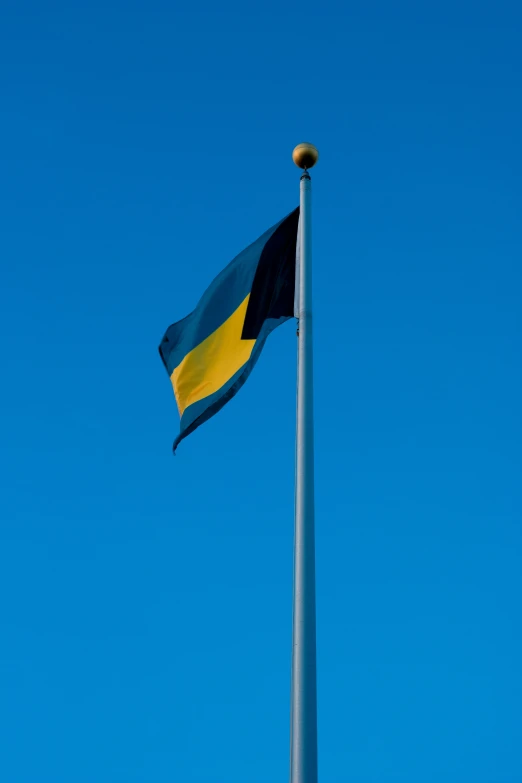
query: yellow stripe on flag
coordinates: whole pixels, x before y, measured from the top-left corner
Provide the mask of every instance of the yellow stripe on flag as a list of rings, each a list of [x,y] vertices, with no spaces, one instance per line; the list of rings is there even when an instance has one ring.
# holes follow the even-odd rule
[[[171,380],[180,415],[180,417],[188,406],[218,391],[249,359],[256,340],[242,340],[241,337],[250,293],[236,310],[217,330],[187,354],[171,374]]]

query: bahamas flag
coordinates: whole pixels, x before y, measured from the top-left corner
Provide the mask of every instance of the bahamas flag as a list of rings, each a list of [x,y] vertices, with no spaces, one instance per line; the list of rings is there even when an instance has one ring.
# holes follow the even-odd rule
[[[294,299],[296,268],[296,253],[299,213],[299,207],[238,255],[218,276],[211,284],[192,313],[168,328],[159,347],[160,354],[171,380],[180,416],[180,433],[173,444],[174,451],[181,440],[221,409],[237,392],[249,376],[271,331],[294,314]]]

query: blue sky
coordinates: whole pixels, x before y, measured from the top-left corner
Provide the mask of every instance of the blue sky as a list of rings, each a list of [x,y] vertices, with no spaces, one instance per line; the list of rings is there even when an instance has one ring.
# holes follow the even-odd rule
[[[290,158],[293,146],[304,139],[317,144],[322,158],[314,173],[314,300],[315,305],[319,762],[321,783],[517,783],[522,779],[522,629],[519,617],[522,580],[521,145],[521,10],[519,2],[197,4],[116,2],[3,4],[0,28],[0,221],[2,370],[0,436],[0,767],[5,783],[277,783],[288,778],[296,332],[292,322],[273,333],[247,385],[226,408],[170,453],[178,423],[175,402],[156,348],[167,325],[190,312],[206,285],[230,259],[297,204],[299,175]]]

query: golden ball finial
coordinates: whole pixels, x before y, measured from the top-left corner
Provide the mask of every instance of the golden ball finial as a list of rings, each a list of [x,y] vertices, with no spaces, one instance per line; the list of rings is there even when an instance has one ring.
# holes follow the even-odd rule
[[[309,143],[301,143],[296,146],[293,151],[292,156],[294,163],[299,167],[303,169],[311,169],[317,162],[319,155],[317,148],[313,145]]]

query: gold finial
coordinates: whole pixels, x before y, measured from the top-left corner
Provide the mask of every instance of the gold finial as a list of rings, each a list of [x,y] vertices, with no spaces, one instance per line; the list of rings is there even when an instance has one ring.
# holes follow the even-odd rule
[[[294,163],[299,167],[306,170],[312,168],[317,162],[319,155],[317,148],[313,145],[309,143],[301,143],[296,146],[293,151],[292,156]]]

